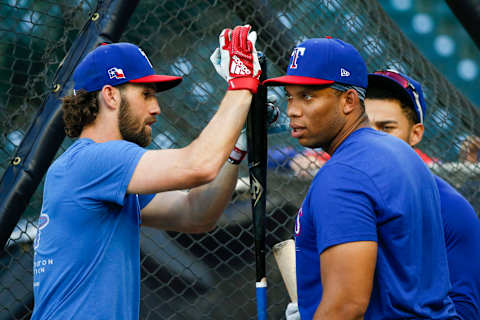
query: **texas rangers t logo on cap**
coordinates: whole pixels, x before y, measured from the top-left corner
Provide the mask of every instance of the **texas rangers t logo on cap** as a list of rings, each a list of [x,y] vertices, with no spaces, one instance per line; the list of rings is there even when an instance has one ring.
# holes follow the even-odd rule
[[[305,49],[304,47],[295,47],[292,53],[292,62],[290,66],[291,69],[297,69],[298,65],[297,66],[297,61],[299,57],[304,55]]]

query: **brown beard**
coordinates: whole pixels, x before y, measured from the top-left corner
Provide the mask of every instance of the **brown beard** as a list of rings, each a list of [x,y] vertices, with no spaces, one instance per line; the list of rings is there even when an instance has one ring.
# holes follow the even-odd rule
[[[125,97],[122,96],[120,107],[118,123],[120,132],[124,140],[135,143],[141,147],[145,147],[149,145],[151,141],[151,136],[146,132],[146,128],[145,123],[138,123],[138,121],[131,113],[130,106]]]

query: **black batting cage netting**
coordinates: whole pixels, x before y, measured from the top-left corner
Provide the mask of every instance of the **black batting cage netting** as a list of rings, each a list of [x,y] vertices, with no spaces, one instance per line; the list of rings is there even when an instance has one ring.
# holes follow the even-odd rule
[[[79,52],[93,48],[94,42],[78,42],[78,37],[102,39],[86,24],[104,20],[102,27],[115,36],[110,40],[136,43],[146,52],[158,73],[182,76],[184,80],[180,86],[157,95],[163,112],[154,126],[151,148],[180,148],[195,139],[215,112],[226,89],[225,81],[217,75],[208,58],[218,44],[218,35],[223,28],[250,23],[258,34],[256,48],[267,56],[268,77],[284,75],[293,46],[306,38],[332,36],[353,44],[361,53],[370,71],[389,68],[405,72],[422,83],[427,102],[426,133],[419,147],[431,170],[451,183],[480,213],[480,165],[467,155],[480,133],[479,119],[480,111],[429,62],[404,35],[377,1],[369,0],[248,0],[226,1],[203,0],[157,0],[123,1],[132,4],[129,14],[109,17],[109,6],[123,6],[122,1],[63,0],[0,0],[0,163],[2,202],[11,199],[5,195],[14,188],[25,187],[6,177],[29,161],[35,166],[46,150],[36,150],[35,158],[29,160],[17,152],[24,143],[33,147],[43,138],[43,146],[55,146],[43,132],[55,121],[42,115],[53,93],[69,90],[69,73],[63,76],[56,71],[60,68],[73,68],[80,58],[69,50],[75,45]],[[141,319],[252,319],[256,317],[254,240],[247,164],[244,160],[235,192],[216,229],[206,234],[190,235],[143,228],[141,239]],[[271,251],[273,244],[292,237],[295,217],[312,178],[324,160],[321,150],[304,150],[282,127],[268,136],[268,159],[266,237],[269,319],[282,319],[289,299]],[[33,253],[32,243],[37,231],[37,223],[42,201],[43,170],[36,181],[28,168],[23,168],[24,180],[30,185],[32,197],[25,196],[9,207],[9,212],[17,212],[1,219],[14,224],[13,232],[2,235],[8,240],[0,256],[0,320],[29,318],[34,304],[32,291]],[[288,123],[283,88],[270,88],[268,94],[276,96],[281,113],[280,122]],[[56,133],[59,147],[49,151],[52,159],[62,153],[73,141]],[[28,130],[36,124],[37,135]]]

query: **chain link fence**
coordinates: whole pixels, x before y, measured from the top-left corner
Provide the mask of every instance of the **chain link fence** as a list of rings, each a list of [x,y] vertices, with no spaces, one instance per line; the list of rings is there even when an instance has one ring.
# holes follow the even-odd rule
[[[257,49],[266,53],[270,77],[283,75],[292,47],[306,38],[329,35],[350,42],[360,51],[371,71],[382,68],[393,68],[406,73],[422,82],[427,102],[426,134],[419,148],[432,159],[431,169],[456,187],[472,204],[478,213],[480,208],[480,167],[478,162],[469,162],[464,155],[469,140],[480,135],[480,129],[474,122],[479,119],[480,111],[441,75],[419,52],[385,13],[377,2],[372,0],[270,0],[231,1],[197,0],[142,0],[135,11],[121,40],[136,43],[148,54],[158,73],[181,75],[185,79],[179,87],[157,95],[163,112],[154,127],[152,148],[175,148],[185,146],[198,135],[214,113],[223,96],[226,85],[210,65],[209,56],[218,44],[218,35],[223,28],[248,23],[258,32]],[[143,228],[141,243],[141,319],[251,319],[256,317],[254,242],[248,186],[247,168],[244,162],[233,198],[214,231],[200,235],[190,235]],[[51,88],[55,71],[83,25],[94,11],[97,1],[0,0],[0,174],[5,171],[18,145]],[[282,319],[288,297],[271,252],[273,244],[291,237],[296,213],[318,166],[320,153],[304,150],[286,131],[269,136],[269,169],[268,178],[266,234],[269,319]],[[28,319],[33,307],[32,282],[32,242],[36,232],[36,220],[40,211],[42,190],[40,186],[14,231],[0,258],[0,319]],[[277,96],[282,115],[280,121],[285,121],[286,102],[281,88],[271,88],[269,94]],[[58,154],[72,143],[67,139]]]

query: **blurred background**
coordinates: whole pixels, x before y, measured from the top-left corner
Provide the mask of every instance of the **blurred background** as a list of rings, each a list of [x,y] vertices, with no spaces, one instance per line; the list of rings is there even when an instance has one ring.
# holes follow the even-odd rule
[[[379,0],[382,6],[393,20],[398,24],[402,31],[441,73],[476,105],[480,106],[480,93],[478,89],[480,82],[480,57],[478,48],[452,12],[445,1],[421,0]]]
[[[332,36],[353,44],[361,53],[370,71],[382,68],[392,68],[407,73],[422,83],[427,103],[426,134],[419,148],[429,157],[429,168],[457,188],[472,204],[478,213],[480,209],[480,169],[478,159],[466,161],[462,153],[469,138],[479,136],[480,94],[478,89],[480,61],[478,50],[444,1],[410,0],[247,0],[141,0],[126,25],[126,29],[120,40],[136,43],[147,53],[157,72],[185,77],[181,85],[157,96],[163,113],[154,126],[152,148],[176,148],[185,146],[197,136],[216,110],[226,89],[226,84],[215,72],[209,61],[209,56],[218,44],[218,35],[223,28],[248,23],[258,32],[257,49],[266,53],[269,77],[283,75],[293,46],[306,38]],[[255,319],[255,262],[247,167],[244,161],[234,197],[215,230],[204,235],[187,235],[143,228],[141,249],[142,282],[141,319]],[[96,0],[0,0],[0,173],[4,182],[10,167],[23,165],[16,162],[17,148],[33,123],[37,120],[49,93],[53,90],[56,71],[86,22],[96,14]],[[294,219],[313,176],[326,159],[321,150],[305,150],[281,128],[268,137],[269,147],[267,197],[267,260],[269,319],[282,319],[289,298],[271,254],[271,246],[292,236]],[[37,219],[41,208],[43,184],[40,182],[0,256],[0,319],[29,319],[33,305],[32,284],[32,242],[37,232]],[[276,96],[281,113],[280,124],[287,124],[284,94],[281,88],[269,89],[269,95]],[[73,142],[66,138],[56,156],[60,154]],[[8,191],[10,186],[2,184],[2,192]]]

